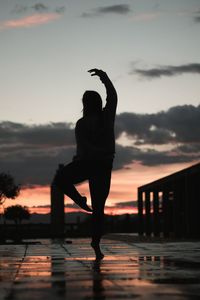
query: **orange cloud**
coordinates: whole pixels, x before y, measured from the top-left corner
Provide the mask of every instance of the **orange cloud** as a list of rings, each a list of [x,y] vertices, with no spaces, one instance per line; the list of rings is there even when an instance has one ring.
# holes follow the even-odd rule
[[[48,23],[57,19],[61,17],[61,14],[55,13],[45,13],[43,14],[35,14],[18,19],[8,20],[0,23],[0,29],[25,28],[36,26]]]

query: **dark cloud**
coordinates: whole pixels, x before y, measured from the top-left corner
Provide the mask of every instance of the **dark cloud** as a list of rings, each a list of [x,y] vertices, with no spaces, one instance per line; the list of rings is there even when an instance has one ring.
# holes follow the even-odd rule
[[[14,175],[22,184],[31,184],[35,185],[40,184],[48,184],[51,180],[59,163],[66,163],[70,161],[75,153],[75,145],[74,130],[70,127],[72,127],[71,123],[54,123],[43,125],[28,126],[28,125],[10,122],[2,122],[0,125],[0,169],[3,170],[8,171]]]
[[[117,115],[116,122],[116,134],[118,138],[124,132],[133,144],[133,146],[125,147],[117,144],[116,151],[115,169],[119,169],[128,165],[133,162],[138,161],[144,165],[153,166],[158,165],[192,161],[200,158],[200,105],[196,107],[192,105],[185,105],[181,106],[175,106],[166,111],[159,112],[155,114],[147,114],[125,113]],[[160,146],[166,146],[170,144],[173,148],[172,150],[164,151],[155,150],[155,147]]]
[[[116,5],[113,5],[109,6],[99,7],[91,11],[92,12],[84,13],[83,12],[82,17],[90,17],[103,15],[108,14],[114,14],[123,15],[128,14],[131,10],[129,5],[125,4],[120,4]]]
[[[129,206],[132,207],[137,207],[137,201],[131,200],[133,201],[125,201],[117,203],[115,205],[116,208],[120,208],[127,207],[128,206],[129,208]]]
[[[192,105],[185,105],[181,106],[177,106],[173,107],[166,111],[162,111],[155,114],[146,114],[124,113],[117,115],[116,130],[117,136],[124,132],[131,138],[135,140],[136,145],[148,144],[161,145],[171,143],[189,143],[200,142],[200,105],[196,107]]]
[[[27,12],[28,8],[27,6],[19,4],[16,4],[12,11],[11,12],[15,14],[21,14]]]
[[[59,14],[63,14],[65,12],[66,8],[65,6],[60,6],[62,7],[56,7],[55,12]]]
[[[36,206],[34,205],[30,208],[50,208],[52,206],[49,204],[47,205],[40,205]]]
[[[33,9],[38,12],[43,12],[48,10],[48,7],[42,3],[37,3],[33,5],[32,8]]]
[[[184,162],[190,162],[200,159],[200,106],[186,105],[173,107],[166,111],[162,111],[154,114],[123,113],[116,116],[116,133],[118,138],[124,133],[130,140],[130,146],[124,146],[118,143],[116,145],[116,154],[114,164],[114,170],[118,170],[124,168],[129,168],[131,163],[138,162],[147,166],[152,166]],[[29,125],[11,122],[0,122],[0,171],[9,172],[15,176],[17,181],[26,185],[45,185],[50,183],[59,163],[67,163],[71,161],[75,153],[75,146],[74,129],[71,123],[55,123],[40,125]]]
[[[200,21],[200,16],[197,16],[193,19],[195,19],[195,22],[199,23]]]
[[[63,14],[65,11],[65,6],[57,6],[53,8],[52,6],[52,8],[42,3],[35,3],[35,4],[31,6],[27,5],[16,4],[13,10],[12,9],[12,13],[19,14],[27,13],[28,12],[32,11],[40,13],[43,13],[48,11],[55,12],[59,14]]]
[[[161,4],[157,1],[155,1],[155,3],[153,5],[153,10],[158,10],[160,8]]]
[[[114,170],[128,167],[131,163],[139,162],[143,165],[148,166],[155,166],[169,164],[188,162],[200,159],[200,153],[188,155],[188,153],[181,153],[177,147],[174,148],[173,151],[158,151],[150,148],[141,149],[134,147],[129,147],[125,146],[117,145],[116,151],[117,149],[116,157],[114,163]]]
[[[197,11],[194,17],[194,21],[197,23],[199,23],[200,21],[200,10],[198,11]]]
[[[26,145],[26,147],[30,147],[39,146],[40,148],[49,146],[50,147],[55,146],[59,146],[74,145],[75,140],[74,137],[74,132],[72,128],[72,123],[53,123],[42,125],[36,125],[30,126],[23,124],[16,123],[10,122],[2,122],[0,125],[0,143],[16,145],[20,146],[21,145]]]
[[[114,169],[117,170],[128,167],[129,164],[132,163],[134,157],[140,150],[134,147],[125,146],[127,147],[125,147],[119,144],[116,144],[116,153],[114,163]]]
[[[189,154],[194,153],[192,154],[200,153],[200,143],[193,143],[189,144],[184,144],[177,147],[177,150],[183,153]]]
[[[168,76],[168,77],[185,74],[191,73],[189,74],[200,74],[200,64],[198,63],[190,63],[192,64],[187,64],[176,66],[161,66],[149,69],[135,69],[130,72],[132,74],[137,74],[143,77],[154,79],[155,78],[159,78],[163,76]]]
[[[0,169],[10,173],[15,177],[18,182],[24,185],[43,185],[50,184],[51,181],[59,164],[61,163],[65,164],[71,161],[73,156],[75,153],[75,147],[68,147],[55,150],[54,148],[39,150],[41,149],[37,149],[37,151],[16,151],[10,152],[7,156],[2,159],[2,156],[0,159]]]
[[[129,5],[123,4],[119,5],[116,5],[101,7],[98,8],[97,11],[99,14],[105,14],[109,13],[122,14],[126,14],[130,12],[130,8]]]
[[[148,166],[154,166],[170,164],[179,163],[189,162],[194,161],[198,159],[200,159],[200,152],[197,157],[197,155],[191,155],[189,156],[184,154],[180,154],[180,153],[176,151],[176,147],[173,151],[158,151],[150,149],[147,149],[147,151],[144,151],[139,154],[134,161],[138,161],[142,163],[143,165]]]

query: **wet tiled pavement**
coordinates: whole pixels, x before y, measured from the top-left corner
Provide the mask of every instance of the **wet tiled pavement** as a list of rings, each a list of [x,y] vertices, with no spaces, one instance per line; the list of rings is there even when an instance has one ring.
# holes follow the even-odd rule
[[[200,242],[158,243],[133,243],[130,238],[128,243],[119,240],[103,239],[102,245],[102,249],[105,255],[104,261],[99,262],[95,262],[93,252],[89,244],[89,239],[73,239],[71,244],[61,240],[38,240],[39,243],[35,244],[30,241],[23,245],[0,245],[0,299],[7,300],[30,300],[35,299],[39,300],[64,299],[82,299],[86,300],[93,299],[155,299],[164,300],[175,299],[179,300],[188,299],[200,299]]]

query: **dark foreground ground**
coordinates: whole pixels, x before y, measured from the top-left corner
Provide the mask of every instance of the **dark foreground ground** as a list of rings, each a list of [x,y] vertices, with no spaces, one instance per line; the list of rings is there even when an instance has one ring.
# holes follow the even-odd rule
[[[102,249],[106,256],[102,262],[95,262],[93,252],[89,244],[89,239],[71,239],[72,243],[70,245],[68,240],[26,240],[24,245],[0,245],[0,300],[21,300],[82,299],[86,300],[93,299],[152,299],[167,300],[200,299],[200,241],[188,242],[163,242],[157,241],[151,242],[134,240],[133,236],[119,236],[117,235],[104,238],[102,244]]]

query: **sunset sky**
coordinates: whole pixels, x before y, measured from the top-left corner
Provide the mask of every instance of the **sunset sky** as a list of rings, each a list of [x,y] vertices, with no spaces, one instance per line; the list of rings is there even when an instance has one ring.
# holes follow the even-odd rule
[[[97,90],[105,100],[104,86],[98,79],[90,76],[87,70],[95,67],[105,70],[112,80],[117,90],[119,101],[116,120],[116,155],[110,196],[107,202],[107,212],[111,213],[133,212],[136,204],[132,201],[137,199],[137,187],[196,163],[200,158],[200,24],[200,0],[132,0],[128,1],[108,0],[46,0],[42,1],[28,0],[0,0],[0,83],[0,172],[10,172],[23,187],[20,196],[15,200],[8,200],[5,205],[20,204],[35,208],[30,211],[44,212],[50,203],[49,194],[49,186],[58,164],[70,162],[75,152],[74,127],[75,123],[82,115],[81,97],[86,89]],[[71,200],[66,199],[67,211],[76,210]],[[88,195],[87,183],[79,187],[82,193]]]

